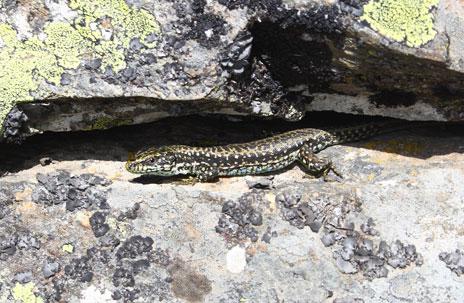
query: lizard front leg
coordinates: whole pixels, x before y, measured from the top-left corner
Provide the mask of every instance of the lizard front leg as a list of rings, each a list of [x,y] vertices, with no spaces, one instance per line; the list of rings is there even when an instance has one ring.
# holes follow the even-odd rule
[[[337,176],[342,177],[337,171],[333,163],[329,160],[317,157],[311,150],[309,146],[305,144],[301,148],[297,159],[305,171],[311,175],[317,177],[321,177],[321,176],[325,177],[332,170]]]

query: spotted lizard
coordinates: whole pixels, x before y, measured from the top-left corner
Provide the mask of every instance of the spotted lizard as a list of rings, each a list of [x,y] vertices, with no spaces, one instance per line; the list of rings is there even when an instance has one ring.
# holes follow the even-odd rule
[[[332,171],[337,173],[331,161],[317,157],[316,153],[332,145],[361,140],[379,134],[406,128],[408,124],[404,122],[395,120],[368,124],[335,130],[324,130],[312,128],[297,129],[266,138],[250,142],[208,147],[197,147],[182,145],[163,146],[158,148],[151,148],[138,152],[133,159],[128,160],[125,167],[130,172],[135,174],[165,176],[190,175],[195,177],[199,182],[212,181],[221,176],[238,176],[268,173],[283,169],[297,162],[303,170],[312,175],[317,176],[325,175]]]

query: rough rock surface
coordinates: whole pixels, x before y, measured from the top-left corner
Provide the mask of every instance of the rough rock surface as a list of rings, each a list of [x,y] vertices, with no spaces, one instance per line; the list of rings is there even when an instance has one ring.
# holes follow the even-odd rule
[[[462,278],[464,193],[464,128],[456,126],[432,127],[398,132],[353,144],[330,147],[319,155],[331,158],[344,178],[329,176],[331,180],[306,178],[298,166],[272,176],[256,176],[221,178],[218,182],[189,185],[180,179],[138,178],[124,171],[123,163],[128,153],[146,144],[188,143],[201,145],[243,141],[291,128],[312,125],[316,119],[295,124],[255,123],[244,121],[237,123],[195,117],[190,119],[162,121],[141,127],[127,127],[101,132],[46,134],[29,138],[19,147],[0,145],[3,175],[0,179],[0,296],[0,302],[199,302],[447,302],[461,302],[464,289]],[[73,206],[77,196],[86,203],[72,209],[66,208],[69,201]],[[52,160],[46,167],[40,163],[44,157]]]
[[[306,111],[334,110],[343,112],[400,117],[413,120],[463,120],[464,72],[463,53],[464,7],[459,0],[336,0],[332,1],[264,0],[196,0],[180,1],[158,0],[136,1],[129,0],[15,1],[0,1],[0,115],[2,137],[14,142],[26,135],[38,132],[99,129],[122,125],[153,121],[163,117],[207,112],[280,117],[290,120],[302,119]]]

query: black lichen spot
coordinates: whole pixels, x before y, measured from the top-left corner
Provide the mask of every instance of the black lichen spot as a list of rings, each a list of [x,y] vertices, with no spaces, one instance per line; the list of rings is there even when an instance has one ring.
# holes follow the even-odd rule
[[[170,266],[169,271],[172,281],[171,285],[173,293],[179,298],[184,299],[190,302],[203,302],[206,295],[211,292],[212,289],[211,282],[206,276],[199,273],[190,267],[184,262],[180,260],[176,260],[176,262]]]
[[[109,225],[105,223],[106,219],[106,214],[105,214],[101,212],[96,212],[90,217],[89,221],[93,232],[96,238],[97,237],[101,237],[106,234],[109,230],[110,229]]]
[[[84,62],[84,68],[88,70],[97,70],[101,67],[102,63],[102,59],[98,58],[99,59],[88,60]]]
[[[153,239],[149,237],[144,237],[137,235],[130,238],[123,243],[116,253],[116,257],[119,259],[129,258],[133,259],[143,254],[152,251]]]
[[[277,237],[278,235],[276,231],[272,231],[271,227],[268,227],[266,231],[263,235],[261,239],[264,242],[269,244],[271,241],[271,239]]]
[[[112,279],[113,283],[113,285],[117,287],[121,285],[121,286],[128,287],[132,287],[135,285],[135,281],[134,276],[132,272],[132,270],[120,267],[116,269]]]
[[[132,302],[139,298],[140,296],[140,290],[138,289],[126,289],[122,288],[124,289],[120,289],[113,292],[112,297],[115,300],[119,300],[123,299],[124,302]]]
[[[255,243],[258,239],[258,231],[252,226],[261,226],[263,221],[261,212],[256,209],[253,205],[263,204],[262,195],[256,191],[251,191],[253,192],[247,193],[240,197],[238,202],[228,201],[223,204],[221,217],[219,219],[218,224],[215,228],[217,233],[223,234],[227,239],[239,241],[244,240],[248,238]]]
[[[27,126],[28,118],[26,114],[18,108],[14,107],[8,114],[4,121],[3,127],[4,131],[3,136],[5,138],[6,142],[18,144],[22,143],[29,131]]]
[[[219,16],[211,13],[207,13],[193,16],[191,21],[189,25],[190,29],[183,38],[186,39],[191,39],[195,40],[204,47],[209,48],[215,47],[219,45],[220,41],[220,35],[226,35],[226,27],[225,29],[226,22]]]
[[[204,12],[205,7],[206,3],[206,0],[193,0],[191,4],[191,8],[194,13],[197,14],[203,14]]]
[[[66,275],[70,277],[72,279],[76,279],[80,281],[81,282],[89,282],[92,280],[93,276],[92,267],[90,263],[90,258],[87,256],[83,256],[79,258],[75,258],[71,260],[70,264],[66,265],[64,269]]]
[[[455,252],[448,253],[446,252],[441,252],[439,255],[439,259],[445,263],[447,268],[454,272],[457,276],[460,276],[464,274],[464,252],[462,252],[458,249],[456,249]]]
[[[292,225],[302,230],[305,226],[309,226],[313,232],[318,232],[322,225],[321,221],[316,214],[312,207],[306,202],[301,202],[301,195],[297,193],[284,192],[276,195],[276,201],[279,205],[283,206],[282,209],[283,218],[287,221]]]
[[[1,236],[0,239],[0,260],[6,260],[8,256],[11,256],[15,254],[16,250],[16,242],[17,240],[15,236],[11,235],[12,236]]]
[[[104,249],[100,249],[95,247],[90,247],[92,248],[87,249],[86,255],[90,258],[92,262],[98,262],[103,264],[107,264],[112,260],[113,256],[108,250]]]
[[[133,220],[137,218],[139,210],[140,210],[140,203],[135,203],[131,208],[119,214],[117,218],[118,221],[122,221],[126,219],[128,219]]]
[[[405,91],[397,90],[386,90],[369,97],[369,101],[377,106],[395,107],[402,106],[410,106],[414,105],[417,101],[417,97],[415,93]]]
[[[68,211],[74,211],[75,209],[97,207],[104,209],[108,208],[107,199],[107,191],[99,188],[99,186],[107,187],[111,181],[101,177],[89,174],[84,174],[80,176],[73,176],[64,171],[60,171],[44,175],[40,173],[37,176],[38,185],[34,188],[32,195],[32,201],[48,206],[65,203]]]
[[[60,277],[54,277],[52,281],[52,289],[46,296],[49,301],[54,302],[52,301],[60,302],[62,298],[62,294],[64,293],[66,285],[66,280]]]
[[[133,273],[136,275],[149,268],[150,266],[150,261],[146,259],[140,259],[142,260],[138,260],[131,263]]]

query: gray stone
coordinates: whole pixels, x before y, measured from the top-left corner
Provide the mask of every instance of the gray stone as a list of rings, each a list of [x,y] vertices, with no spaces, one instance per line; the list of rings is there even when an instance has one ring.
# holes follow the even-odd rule
[[[23,272],[16,274],[14,280],[20,283],[27,283],[31,281],[32,281],[33,276],[31,271],[26,271],[28,272]]]
[[[194,113],[224,113],[301,120],[307,112],[331,110],[348,113],[385,116],[415,120],[462,121],[464,116],[461,104],[463,99],[464,68],[462,51],[464,26],[461,17],[463,10],[456,0],[423,3],[399,10],[418,17],[406,23],[413,28],[401,28],[388,16],[397,15],[396,6],[387,1],[276,1],[189,1],[178,3],[162,0],[133,1],[110,7],[103,2],[89,9],[86,2],[37,1],[32,5],[4,0],[0,9],[0,20],[3,29],[0,38],[1,58],[0,65],[7,71],[0,77],[0,105],[1,137],[11,142],[21,142],[25,137],[39,132],[102,129],[123,125],[156,121],[167,116],[184,116]]]
[[[45,278],[49,278],[53,276],[58,272],[60,271],[60,264],[57,262],[52,261],[48,261],[43,265],[42,270],[42,272]]]
[[[205,117],[192,117],[178,120],[167,120],[137,128],[123,128],[107,132],[88,132],[76,134],[47,134],[28,139],[23,146],[0,145],[1,155],[7,155],[1,167],[10,173],[0,176],[0,201],[7,201],[8,214],[0,221],[0,263],[4,277],[0,291],[0,301],[10,301],[18,273],[32,272],[33,294],[45,301],[93,302],[110,300],[179,303],[187,300],[211,302],[238,302],[242,299],[257,302],[303,302],[308,300],[320,302],[361,298],[367,302],[461,302],[463,290],[462,276],[456,276],[462,266],[462,236],[464,163],[461,126],[421,128],[380,136],[368,141],[331,147],[319,154],[332,160],[343,173],[343,179],[333,182],[308,177],[297,167],[274,173],[273,188],[262,190],[249,188],[244,177],[220,178],[215,182],[190,184],[171,178],[141,178],[125,171],[123,166],[129,152],[147,146],[200,143],[206,137],[209,143],[246,142],[270,124],[244,120],[237,124]],[[106,208],[102,210],[97,203],[68,212],[62,200],[56,205],[54,199],[70,199],[69,193],[62,188],[73,188],[74,194],[87,191],[93,195],[74,196],[87,202],[99,192],[106,192]],[[246,263],[240,275],[227,271],[227,252],[237,245],[242,248]],[[88,218],[96,212],[105,213],[110,230],[100,238],[94,237]],[[38,186],[53,197],[49,203],[32,203],[31,195]],[[61,270],[46,279],[43,270],[47,263],[59,263]],[[37,162],[44,154],[58,161],[43,168]],[[226,232],[218,234],[215,229],[222,215],[226,216]],[[307,225],[307,220],[323,223],[318,235]],[[382,169],[375,172],[363,169],[361,163],[374,163]],[[296,225],[287,220],[283,212],[292,210]],[[261,214],[262,224],[253,226],[254,218],[254,212]],[[367,222],[379,233],[371,234],[362,224]],[[346,261],[340,255],[345,248],[350,252]],[[276,127],[297,127],[280,121]],[[316,121],[308,121],[311,128]]]

